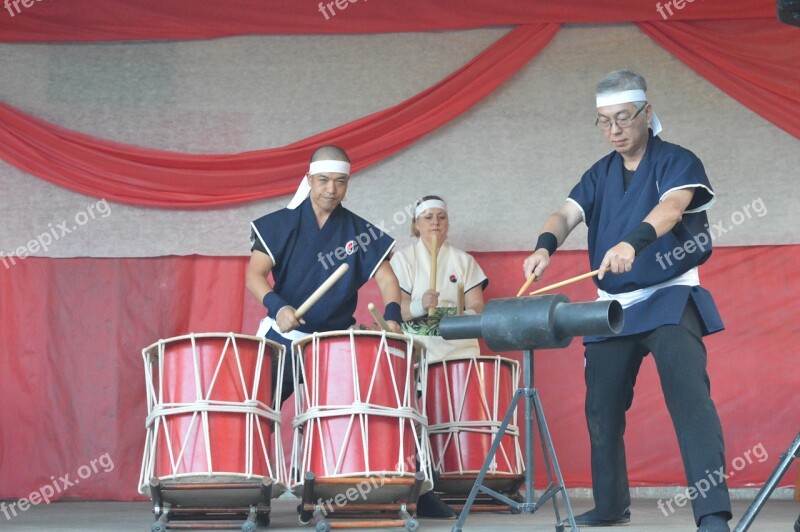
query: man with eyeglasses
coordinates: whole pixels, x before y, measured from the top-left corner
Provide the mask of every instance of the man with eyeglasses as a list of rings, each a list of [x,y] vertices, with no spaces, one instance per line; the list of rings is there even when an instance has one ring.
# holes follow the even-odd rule
[[[689,150],[660,139],[661,124],[647,100],[645,78],[629,71],[614,71],[605,76],[596,87],[597,118],[595,123],[614,150],[594,164],[574,187],[564,205],[546,220],[533,253],[522,264],[526,278],[534,271],[538,280],[544,273],[554,252],[581,221],[588,225],[588,249],[591,268],[601,270],[595,280],[600,300],[617,299],[625,310],[624,330],[615,337],[585,337],[585,378],[587,389],[585,408],[591,444],[592,485],[595,508],[575,518],[579,526],[613,526],[630,522],[630,499],[624,443],[626,412],[632,404],[635,380],[644,357],[652,353],[678,440],[698,532],[728,532],[731,509],[728,490],[724,480],[725,460],[722,428],[710,392],[706,350],[701,337],[724,329],[711,294],[699,285],[698,267],[712,254],[706,212],[715,198],[701,161]]]
[[[384,317],[392,332],[400,332],[401,317],[399,284],[388,260],[395,241],[380,229],[342,206],[350,176],[350,161],[344,150],[335,146],[323,146],[314,152],[309,169],[294,197],[287,207],[251,222],[251,255],[246,274],[247,289],[268,309],[268,316],[263,319],[257,334],[287,346],[287,354],[282,381],[281,404],[293,393],[291,342],[311,333],[347,329],[356,322],[353,316],[356,309],[358,289],[374,276],[383,298],[385,306]],[[293,313],[344,262],[350,269],[310,309],[300,320]],[[273,390],[279,376],[273,374]],[[267,279],[271,272],[273,276],[274,286]]]

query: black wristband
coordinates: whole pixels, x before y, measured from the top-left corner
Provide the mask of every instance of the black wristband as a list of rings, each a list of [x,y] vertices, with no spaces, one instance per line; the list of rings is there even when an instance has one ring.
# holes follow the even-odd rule
[[[383,315],[383,318],[387,321],[394,321],[400,325],[403,321],[401,313],[401,308],[399,304],[395,302],[391,302],[386,305]]]
[[[541,249],[545,249],[548,253],[551,257],[554,254],[558,246],[558,242],[557,238],[553,233],[549,232],[544,232],[539,235],[534,251]]]
[[[279,294],[273,290],[269,292],[263,297],[262,302],[264,306],[268,309],[269,315],[274,320],[282,307],[289,305],[286,301],[281,298]]]
[[[624,238],[621,240],[631,245],[634,249],[636,255],[638,255],[641,251],[654,242],[657,238],[657,234],[655,228],[650,223],[642,222]]]

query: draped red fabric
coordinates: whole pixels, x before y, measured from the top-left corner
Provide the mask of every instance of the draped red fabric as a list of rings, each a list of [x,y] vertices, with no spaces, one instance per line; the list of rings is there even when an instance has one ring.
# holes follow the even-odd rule
[[[42,3],[26,0],[32,5],[26,8],[17,1],[0,12],[0,42],[37,42],[205,39],[235,35],[258,34],[370,33],[458,29],[492,26],[549,23],[594,23],[640,21],[759,18],[775,18],[774,0],[667,0],[648,2],[637,0],[561,0],[557,2],[548,0],[406,0],[402,2],[355,0],[271,0],[267,5],[261,0],[238,0],[227,2],[212,0],[138,0],[134,2],[123,0],[76,0]]]
[[[281,148],[226,155],[196,155],[161,151],[107,141],[56,126],[26,114],[6,104],[0,103],[0,158],[25,171],[58,185],[87,195],[136,205],[179,208],[222,206],[292,193],[308,167],[308,160],[313,149],[324,144],[336,144],[346,149],[354,162],[353,170],[358,171],[389,156],[458,116],[510,78],[544,47],[558,31],[559,24],[537,24],[516,28],[471,61],[434,86],[397,105]]]
[[[639,23],[641,29],[663,47],[716,86],[769,121],[800,139],[800,30],[773,20],[751,20],[702,21]]]
[[[0,499],[25,497],[62,476],[81,481],[52,497],[129,500],[137,497],[136,488],[145,439],[145,380],[141,349],[157,341],[191,332],[234,331],[252,335],[264,310],[243,287],[247,258],[187,256],[146,259],[0,259],[0,387],[4,401],[0,413]],[[730,487],[761,485],[798,431],[797,386],[800,370],[794,354],[800,341],[800,303],[788,287],[800,284],[800,246],[768,247],[719,248],[701,271],[702,282],[714,295],[728,329],[707,338],[712,392],[724,426]],[[584,395],[582,347],[577,339],[567,349],[536,351],[535,379],[568,488],[590,485],[589,450],[582,403]],[[652,360],[646,359],[639,376],[626,441],[632,485],[675,485],[685,483],[680,458]],[[511,297],[523,282],[519,268],[525,252],[474,254],[491,281],[486,298]],[[586,252],[560,251],[548,270],[547,281],[558,281],[587,271]],[[357,316],[360,323],[371,323],[366,303],[380,300],[374,281],[362,289]],[[594,300],[593,283],[586,281],[562,289],[572,301]],[[769,251],[770,275],[754,275],[751,267]],[[782,486],[791,486],[796,477],[795,468],[783,478]],[[106,454],[105,468],[88,467]]]

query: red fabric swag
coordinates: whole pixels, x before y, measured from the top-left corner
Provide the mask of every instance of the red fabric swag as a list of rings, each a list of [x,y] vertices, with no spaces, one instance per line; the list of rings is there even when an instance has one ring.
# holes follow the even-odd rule
[[[542,50],[558,31],[559,24],[538,24],[516,28],[471,61],[434,86],[397,105],[281,148],[227,155],[198,155],[161,151],[102,140],[57,126],[26,114],[4,103],[0,103],[0,158],[25,171],[60,186],[91,196],[135,205],[176,208],[220,206],[284,195],[294,191],[301,177],[306,173],[311,152],[320,145],[335,144],[345,148],[354,162],[353,171],[362,169],[391,155],[458,116],[506,81]]]
[[[343,1],[293,0],[238,0],[227,2],[212,0],[136,0],[71,0],[67,2],[36,2],[26,9],[21,3],[3,9],[0,15],[0,42],[41,42],[205,39],[245,34],[308,34],[373,33],[459,29],[493,26],[548,23],[599,23],[641,21],[759,18],[775,18],[775,2],[770,0],[666,0],[647,2],[639,0],[466,0]]]
[[[702,21],[659,23],[639,23],[639,27],[654,40],[706,79],[741,103],[795,137],[800,138],[800,30],[773,20],[730,20],[726,21]]]

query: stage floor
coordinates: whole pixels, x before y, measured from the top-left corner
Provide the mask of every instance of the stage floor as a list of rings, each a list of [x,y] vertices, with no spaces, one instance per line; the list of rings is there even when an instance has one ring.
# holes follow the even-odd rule
[[[115,502],[57,502],[49,505],[32,507],[26,511],[8,519],[0,511],[0,531],[39,531],[56,530],[64,532],[148,532],[152,521],[151,504],[146,502],[125,503]],[[601,528],[609,532],[691,531],[695,529],[688,504],[667,516],[658,508],[658,499],[634,499],[632,507],[632,520],[629,526]],[[463,530],[474,531],[510,532],[517,531],[553,531],[555,522],[554,506],[550,502],[532,514],[512,515],[508,513],[470,513]],[[756,518],[749,530],[755,532],[791,532],[800,511],[800,502],[788,500],[769,500]],[[270,527],[258,529],[263,531],[303,530],[314,531],[313,525],[303,526],[298,523],[295,509],[299,501],[295,499],[282,498],[273,501],[272,517]],[[443,532],[451,530],[456,521],[420,519],[421,530]],[[732,528],[737,523],[752,501],[748,500],[733,500],[734,518],[731,523]],[[591,507],[591,499],[571,497],[570,501],[576,514]]]

